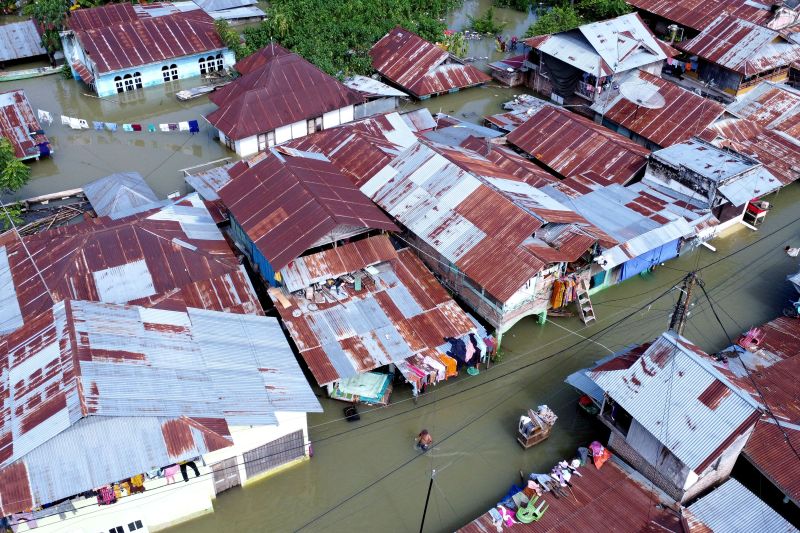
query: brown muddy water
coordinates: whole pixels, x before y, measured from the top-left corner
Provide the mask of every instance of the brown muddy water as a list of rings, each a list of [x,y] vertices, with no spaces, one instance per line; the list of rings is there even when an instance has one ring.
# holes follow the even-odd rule
[[[320,397],[325,413],[308,416],[315,457],[247,487],[232,489],[216,498],[214,513],[169,529],[174,533],[207,533],[225,531],[418,531],[431,471],[437,471],[424,530],[451,531],[476,517],[497,501],[518,478],[518,470],[546,472],[559,459],[571,456],[578,445],[606,436],[601,426],[577,412],[577,393],[563,382],[565,376],[624,346],[651,339],[667,328],[671,309],[677,297],[675,290],[650,303],[684,276],[684,271],[707,265],[701,275],[731,335],[775,317],[793,294],[784,277],[797,269],[797,262],[782,253],[783,245],[800,243],[800,186],[795,185],[770,198],[775,207],[757,233],[741,228],[714,242],[716,254],[702,248],[674,260],[645,278],[639,276],[593,297],[598,321],[588,328],[575,319],[555,318],[543,327],[526,318],[504,336],[502,361],[475,377],[463,376],[439,385],[414,404],[407,386],[397,386],[389,407],[375,410],[361,407],[361,420],[352,424],[341,419],[344,404]],[[208,125],[201,122],[201,134],[73,131],[56,123],[46,130],[56,152],[51,159],[32,163],[33,179],[16,197],[21,198],[72,188],[114,172],[138,170],[160,196],[185,189],[179,169],[234,155],[213,139]],[[172,87],[147,88],[139,99],[114,103],[82,95],[88,90],[76,81],[50,77],[0,84],[0,90],[25,89],[32,106],[93,121],[155,123],[198,119],[213,108],[205,96],[183,104],[174,98],[175,91],[203,83],[193,79]],[[425,107],[478,122],[484,114],[501,112],[500,104],[523,90],[488,86],[427,100]],[[547,403],[560,417],[550,439],[525,452],[515,441],[516,419],[528,408]],[[698,296],[685,335],[705,349],[714,351],[727,345],[727,338],[710,314],[708,302]],[[468,0],[447,22],[452,29],[464,29],[467,14],[484,13],[491,0]],[[531,15],[497,8],[497,15],[511,22],[504,34],[521,36],[533,19]],[[423,427],[431,430],[436,446],[423,456],[414,449],[413,438]],[[471,56],[501,57],[489,38],[469,43]],[[718,264],[713,261],[742,249]]]

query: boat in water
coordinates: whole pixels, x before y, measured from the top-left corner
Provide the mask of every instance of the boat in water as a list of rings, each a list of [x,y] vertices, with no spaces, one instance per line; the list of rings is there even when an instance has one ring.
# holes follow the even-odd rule
[[[0,81],[12,81],[38,77],[55,74],[61,71],[61,67],[39,67],[35,68],[12,71],[0,71]]]
[[[231,82],[226,82],[210,85],[205,85],[179,91],[176,94],[177,99],[181,101],[185,101],[193,99],[212,92],[218,88],[219,88],[224,86]]]

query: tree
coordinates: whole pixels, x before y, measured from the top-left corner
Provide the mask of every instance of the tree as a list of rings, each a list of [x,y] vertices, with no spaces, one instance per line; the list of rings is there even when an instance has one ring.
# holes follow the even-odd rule
[[[230,27],[229,23],[225,20],[217,20],[215,23],[215,28],[223,44],[234,53],[237,61],[251,54],[253,50],[252,50],[242,42],[240,35]]]
[[[6,205],[2,212],[0,212],[0,229],[4,231],[8,230],[15,226],[19,226],[23,224],[24,220],[22,217],[22,204],[18,202],[12,204]]]
[[[0,192],[12,192],[18,190],[27,183],[30,176],[30,168],[16,158],[14,149],[9,140],[4,137],[0,139]]]
[[[630,8],[624,0],[579,0],[576,5],[576,9],[583,18],[588,21],[594,21],[603,20],[620,16],[631,12]]]
[[[34,0],[25,5],[23,9],[24,14],[31,17],[43,27],[42,44],[51,54],[60,49],[61,45],[59,31],[63,29],[65,20],[70,6],[70,0]]]
[[[578,12],[570,5],[565,5],[561,6],[555,6],[540,17],[529,28],[526,33],[526,37],[556,33],[573,29],[583,24],[584,21]]]
[[[469,15],[468,16],[470,23],[470,28],[478,33],[491,34],[496,34],[501,32],[508,23],[504,21],[498,21],[494,19],[495,12],[493,7],[490,6],[485,14],[481,17],[476,18]]]

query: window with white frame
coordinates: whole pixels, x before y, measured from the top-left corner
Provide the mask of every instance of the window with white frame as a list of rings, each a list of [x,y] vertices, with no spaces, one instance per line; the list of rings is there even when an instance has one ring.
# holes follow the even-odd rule
[[[117,92],[118,93],[123,93],[125,89],[124,88],[123,80],[122,80],[121,76],[116,76],[114,79]]]
[[[221,53],[216,55],[216,69],[221,71],[224,67],[224,61],[223,56]]]
[[[140,72],[135,72],[133,76],[134,85],[136,89],[141,89],[143,86],[141,74]]]
[[[207,73],[207,69],[206,60],[204,57],[200,57],[198,61],[201,75],[205,75]]]
[[[171,64],[169,68],[169,73],[171,80],[178,80],[178,68],[176,64]]]
[[[263,151],[270,147],[275,146],[275,131],[270,132],[258,134],[257,138],[258,146],[258,151]]]
[[[161,69],[162,73],[162,77],[164,82],[169,82],[170,80],[170,76],[169,67],[164,65]]]

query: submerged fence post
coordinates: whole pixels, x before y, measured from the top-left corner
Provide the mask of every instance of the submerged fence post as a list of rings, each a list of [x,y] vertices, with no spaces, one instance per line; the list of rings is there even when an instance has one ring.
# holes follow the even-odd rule
[[[435,469],[432,469],[431,474],[430,482],[428,487],[427,494],[419,531],[421,533],[423,532],[426,515],[432,488],[436,471]]]

